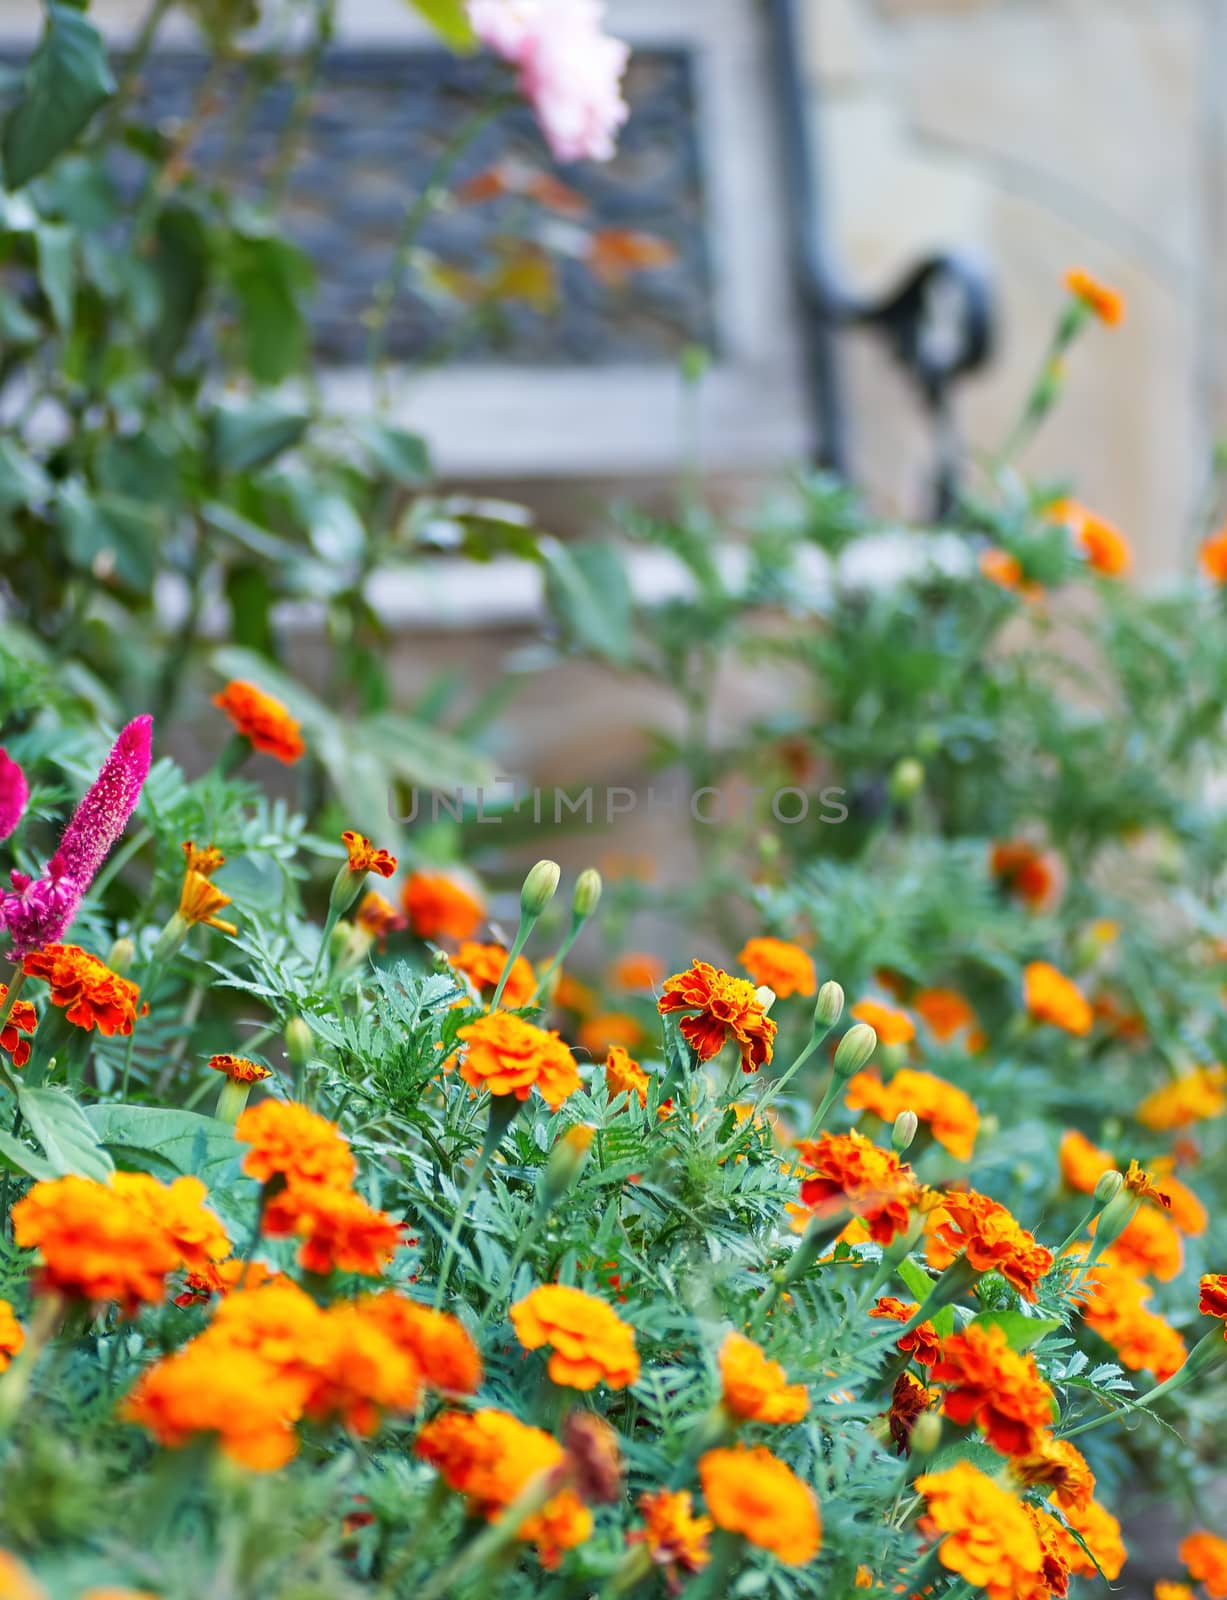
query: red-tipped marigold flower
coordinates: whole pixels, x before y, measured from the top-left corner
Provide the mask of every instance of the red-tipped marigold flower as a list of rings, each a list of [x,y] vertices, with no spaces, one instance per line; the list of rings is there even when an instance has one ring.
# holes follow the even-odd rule
[[[93,784],[82,799],[42,877],[33,881],[15,869],[12,874],[13,892],[0,900],[0,923],[11,935],[10,957],[15,961],[40,947],[57,943],[73,921],[82,899],[106,857],[122,833],[138,801],[152,756],[152,717],[143,716],[128,724],[121,732]]]
[[[94,1027],[105,1036],[131,1035],[136,1020],[147,1013],[148,1006],[138,1006],[140,989],[133,983],[115,974],[99,959],[73,945],[53,944],[25,956],[21,967],[27,976],[41,978],[48,983],[51,1003],[63,1009],[69,1022],[90,1032]]]
[[[381,949],[385,948],[387,939],[391,934],[407,927],[407,918],[397,911],[395,907],[375,890],[368,890],[359,903],[355,918],[358,928],[378,942]]]
[[[289,1183],[326,1185],[348,1189],[357,1168],[347,1140],[331,1122],[299,1104],[267,1100],[244,1111],[235,1128],[235,1138],[251,1147],[242,1162],[243,1171],[262,1184],[277,1176]]]
[[[810,956],[796,943],[766,936],[751,939],[743,947],[737,959],[750,974],[756,985],[769,987],[781,1000],[795,995],[812,996],[818,991],[816,973]]]
[[[574,1057],[556,1032],[543,1030],[505,1011],[481,1017],[458,1032],[458,1037],[467,1047],[460,1069],[464,1081],[474,1088],[487,1087],[493,1096],[511,1096],[524,1101],[535,1088],[554,1111],[581,1085]]]
[[[269,1237],[292,1236],[300,1239],[299,1263],[305,1270],[321,1275],[335,1270],[377,1277],[391,1260],[402,1238],[402,1225],[386,1213],[374,1209],[358,1194],[325,1181],[317,1183],[292,1182],[269,1200],[263,1212],[262,1228]]]
[[[941,1347],[941,1342],[931,1321],[925,1321],[897,1340],[897,1348],[902,1353],[909,1354],[920,1365],[930,1367],[938,1360]],[[880,1297],[869,1312],[870,1318],[889,1319],[904,1324],[908,1323],[919,1308],[918,1302],[906,1303],[894,1297]]]
[[[899,1455],[910,1453],[912,1433],[919,1418],[931,1409],[939,1397],[939,1391],[930,1388],[906,1370],[899,1373],[893,1384],[891,1404],[887,1415],[887,1425]]]
[[[1034,1300],[1038,1283],[1053,1267],[1053,1254],[1035,1241],[1033,1234],[1022,1228],[1005,1206],[975,1191],[945,1193],[941,1206],[930,1218],[933,1227],[928,1246],[928,1258],[932,1266],[944,1269],[962,1252],[975,1272],[997,1271],[1027,1299]]]
[[[12,1307],[7,1300],[0,1299],[0,1372],[10,1365],[12,1358],[18,1354],[25,1344],[25,1334],[15,1315]],[[0,1593],[4,1593],[1,1586]]]
[[[253,747],[288,765],[296,763],[305,752],[300,726],[283,703],[262,691],[249,681],[233,680],[213,698],[213,703],[225,712],[238,734],[247,739]]]
[[[1049,962],[1036,961],[1028,964],[1024,970],[1024,999],[1028,1012],[1036,1021],[1049,1024],[1077,1036],[1084,1036],[1090,1032],[1093,1024],[1093,1010],[1078,987]]]
[[[734,1331],[726,1336],[719,1353],[719,1365],[722,1388],[722,1405],[725,1411],[738,1420],[774,1424],[790,1424],[800,1421],[809,1411],[809,1397],[804,1384],[789,1384],[783,1367],[777,1362],[769,1360],[757,1344]]]
[[[0,1029],[0,1048],[10,1056],[14,1067],[21,1068],[28,1062],[31,1051],[29,1036],[34,1034],[37,1024],[37,1014],[33,1006],[27,1002],[17,1000],[13,1004],[8,1016]],[[0,985],[0,1009],[7,997],[8,991],[6,985]]]
[[[1053,1395],[1040,1376],[1031,1356],[1011,1350],[1003,1328],[972,1323],[943,1342],[940,1358],[931,1371],[932,1382],[944,1385],[943,1412],[959,1426],[977,1425],[994,1448],[1005,1455],[1028,1455],[1036,1449],[1053,1419]]]
[[[1200,1284],[1199,1310],[1203,1314],[1227,1320],[1227,1274],[1208,1274],[1201,1277]]]
[[[1004,890],[1032,910],[1048,909],[1059,899],[1061,890],[1061,872],[1058,860],[1053,854],[1024,839],[997,842],[990,853],[990,871]]]
[[[847,1210],[864,1221],[874,1241],[884,1246],[909,1227],[910,1209],[919,1198],[920,1189],[912,1172],[893,1152],[880,1149],[855,1131],[845,1134],[822,1133],[816,1141],[799,1141],[795,1157],[806,1171],[801,1187],[800,1202],[820,1217],[834,1217]]]
[[[716,1527],[742,1536],[752,1545],[770,1551],[785,1565],[802,1566],[811,1561],[821,1547],[822,1531],[818,1505],[812,1491],[784,1463],[762,1446],[742,1447],[710,1450],[700,1457],[698,1471],[708,1511]]]
[[[208,1067],[223,1074],[231,1081],[252,1084],[268,1079],[273,1075],[268,1067],[247,1058],[226,1053],[212,1055],[208,1062]]]
[[[965,1092],[931,1073],[903,1067],[885,1084],[876,1071],[863,1071],[853,1076],[847,1086],[846,1103],[851,1110],[865,1110],[891,1124],[901,1112],[910,1110],[930,1129],[934,1138],[959,1161],[971,1161],[979,1125],[979,1114],[973,1101]]]
[[[347,852],[349,870],[356,873],[373,873],[388,879],[394,874],[397,864],[396,858],[384,849],[374,847],[368,838],[354,831],[344,831],[341,836]]]
[[[679,1024],[681,1033],[701,1061],[711,1060],[731,1037],[740,1050],[742,1071],[753,1072],[770,1062],[777,1026],[767,1015],[754,985],[696,959],[690,969],[667,979],[657,1007],[661,1015],[684,1011]]]
[[[1076,300],[1106,325],[1115,326],[1123,321],[1125,310],[1124,296],[1082,268],[1070,268],[1064,276],[1065,287]]]
[[[25,811],[29,794],[27,781],[21,767],[0,746],[0,841],[7,839],[16,829]]]
[[[404,886],[402,902],[412,932],[421,939],[434,941],[443,938],[460,941],[471,938],[486,915],[485,905],[476,889],[458,877],[438,872],[414,872]]]
[[[453,967],[462,973],[484,999],[488,999],[495,990],[507,960],[508,952],[500,945],[464,941],[451,959]],[[501,997],[501,1006],[510,1009],[517,1009],[530,1003],[537,989],[537,980],[530,964],[524,956],[518,956],[513,964]]]
[[[1052,1493],[1063,1508],[1070,1509],[1084,1509],[1092,1502],[1095,1486],[1095,1477],[1085,1459],[1074,1445],[1045,1433],[1031,1452],[1013,1457],[1010,1466],[1011,1473],[1022,1486],[1041,1488]]]
[[[510,1308],[510,1317],[520,1343],[529,1351],[548,1346],[551,1352],[548,1364],[549,1377],[559,1385],[587,1391],[602,1383],[612,1389],[624,1389],[637,1380],[640,1369],[633,1329],[601,1300],[569,1285],[551,1284],[540,1286]]]

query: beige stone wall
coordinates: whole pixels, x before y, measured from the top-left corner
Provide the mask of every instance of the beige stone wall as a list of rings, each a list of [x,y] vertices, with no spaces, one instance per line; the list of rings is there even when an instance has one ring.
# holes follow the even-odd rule
[[[986,256],[1000,291],[1000,346],[992,371],[964,388],[960,421],[973,451],[998,447],[1034,374],[1059,304],[1063,270],[1080,264],[1125,291],[1129,314],[1119,330],[1093,332],[1071,356],[1063,405],[1023,459],[1037,475],[1076,477],[1079,496],[1117,521],[1136,545],[1142,577],[1159,577],[1189,564],[1205,511],[1211,442],[1227,423],[1226,275],[1222,269],[1227,199],[1227,7],[1219,0],[807,0],[807,71],[815,88],[828,225],[841,270],[857,285],[884,288],[920,252],[954,245]],[[845,377],[860,475],[889,506],[914,507],[923,480],[926,440],[882,353],[861,339],[847,352]]]

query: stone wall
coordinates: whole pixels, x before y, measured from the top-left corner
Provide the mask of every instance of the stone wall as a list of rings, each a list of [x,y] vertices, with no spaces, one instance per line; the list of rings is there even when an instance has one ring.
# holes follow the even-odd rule
[[[1211,444],[1227,423],[1227,278],[1221,270],[1227,203],[1227,8],[1218,0],[807,0],[806,70],[815,90],[828,227],[841,269],[857,285],[884,287],[918,254],[935,247],[962,247],[986,256],[999,287],[1001,338],[993,369],[963,388],[960,420],[972,450],[991,451],[1000,443],[1032,376],[1056,314],[1063,270],[1080,264],[1125,291],[1129,310],[1123,327],[1086,338],[1070,359],[1063,408],[1023,458],[1027,468],[1044,475],[1076,477],[1080,496],[1118,522],[1136,546],[1141,577],[1160,577],[1190,563],[1205,513]],[[880,350],[860,342],[845,355],[845,379],[857,450],[856,471],[887,506],[914,507],[925,460],[924,437]]]

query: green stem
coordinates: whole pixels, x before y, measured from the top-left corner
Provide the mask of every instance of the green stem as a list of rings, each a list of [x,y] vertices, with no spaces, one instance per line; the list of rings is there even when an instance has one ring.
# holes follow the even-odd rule
[[[4,998],[0,1003],[0,1030],[6,1024],[12,1012],[24,986],[27,976],[22,967],[15,966],[13,975],[7,986],[7,992]]]
[[[808,1043],[782,1075],[769,1085],[767,1090],[757,1103],[756,1112],[761,1116],[782,1095],[787,1086],[828,1036],[831,1027],[823,1027],[813,1032]]]
[[[505,987],[515,963],[521,954],[536,923],[538,917],[522,914],[515,938],[509,951],[500,977],[490,1004],[490,1011],[493,1012],[499,1009]]]
[[[509,1095],[491,1097],[488,1123],[484,1139],[465,1186],[458,1200],[451,1228],[447,1237],[432,1309],[441,1310],[468,1209],[493,1157],[520,1105],[519,1101]]]

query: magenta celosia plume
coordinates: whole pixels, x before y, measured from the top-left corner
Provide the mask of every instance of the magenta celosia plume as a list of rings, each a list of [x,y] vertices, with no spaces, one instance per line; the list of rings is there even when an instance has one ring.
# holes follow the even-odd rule
[[[11,934],[10,956],[15,959],[62,938],[100,866],[123,831],[137,803],[152,759],[152,717],[143,715],[124,727],[97,777],[76,810],[43,876],[35,881],[14,870],[12,876],[14,891],[0,901],[0,924]]]
[[[24,812],[28,799],[28,785],[21,767],[9,757],[4,749],[0,747],[0,841],[8,838],[16,828]]]

